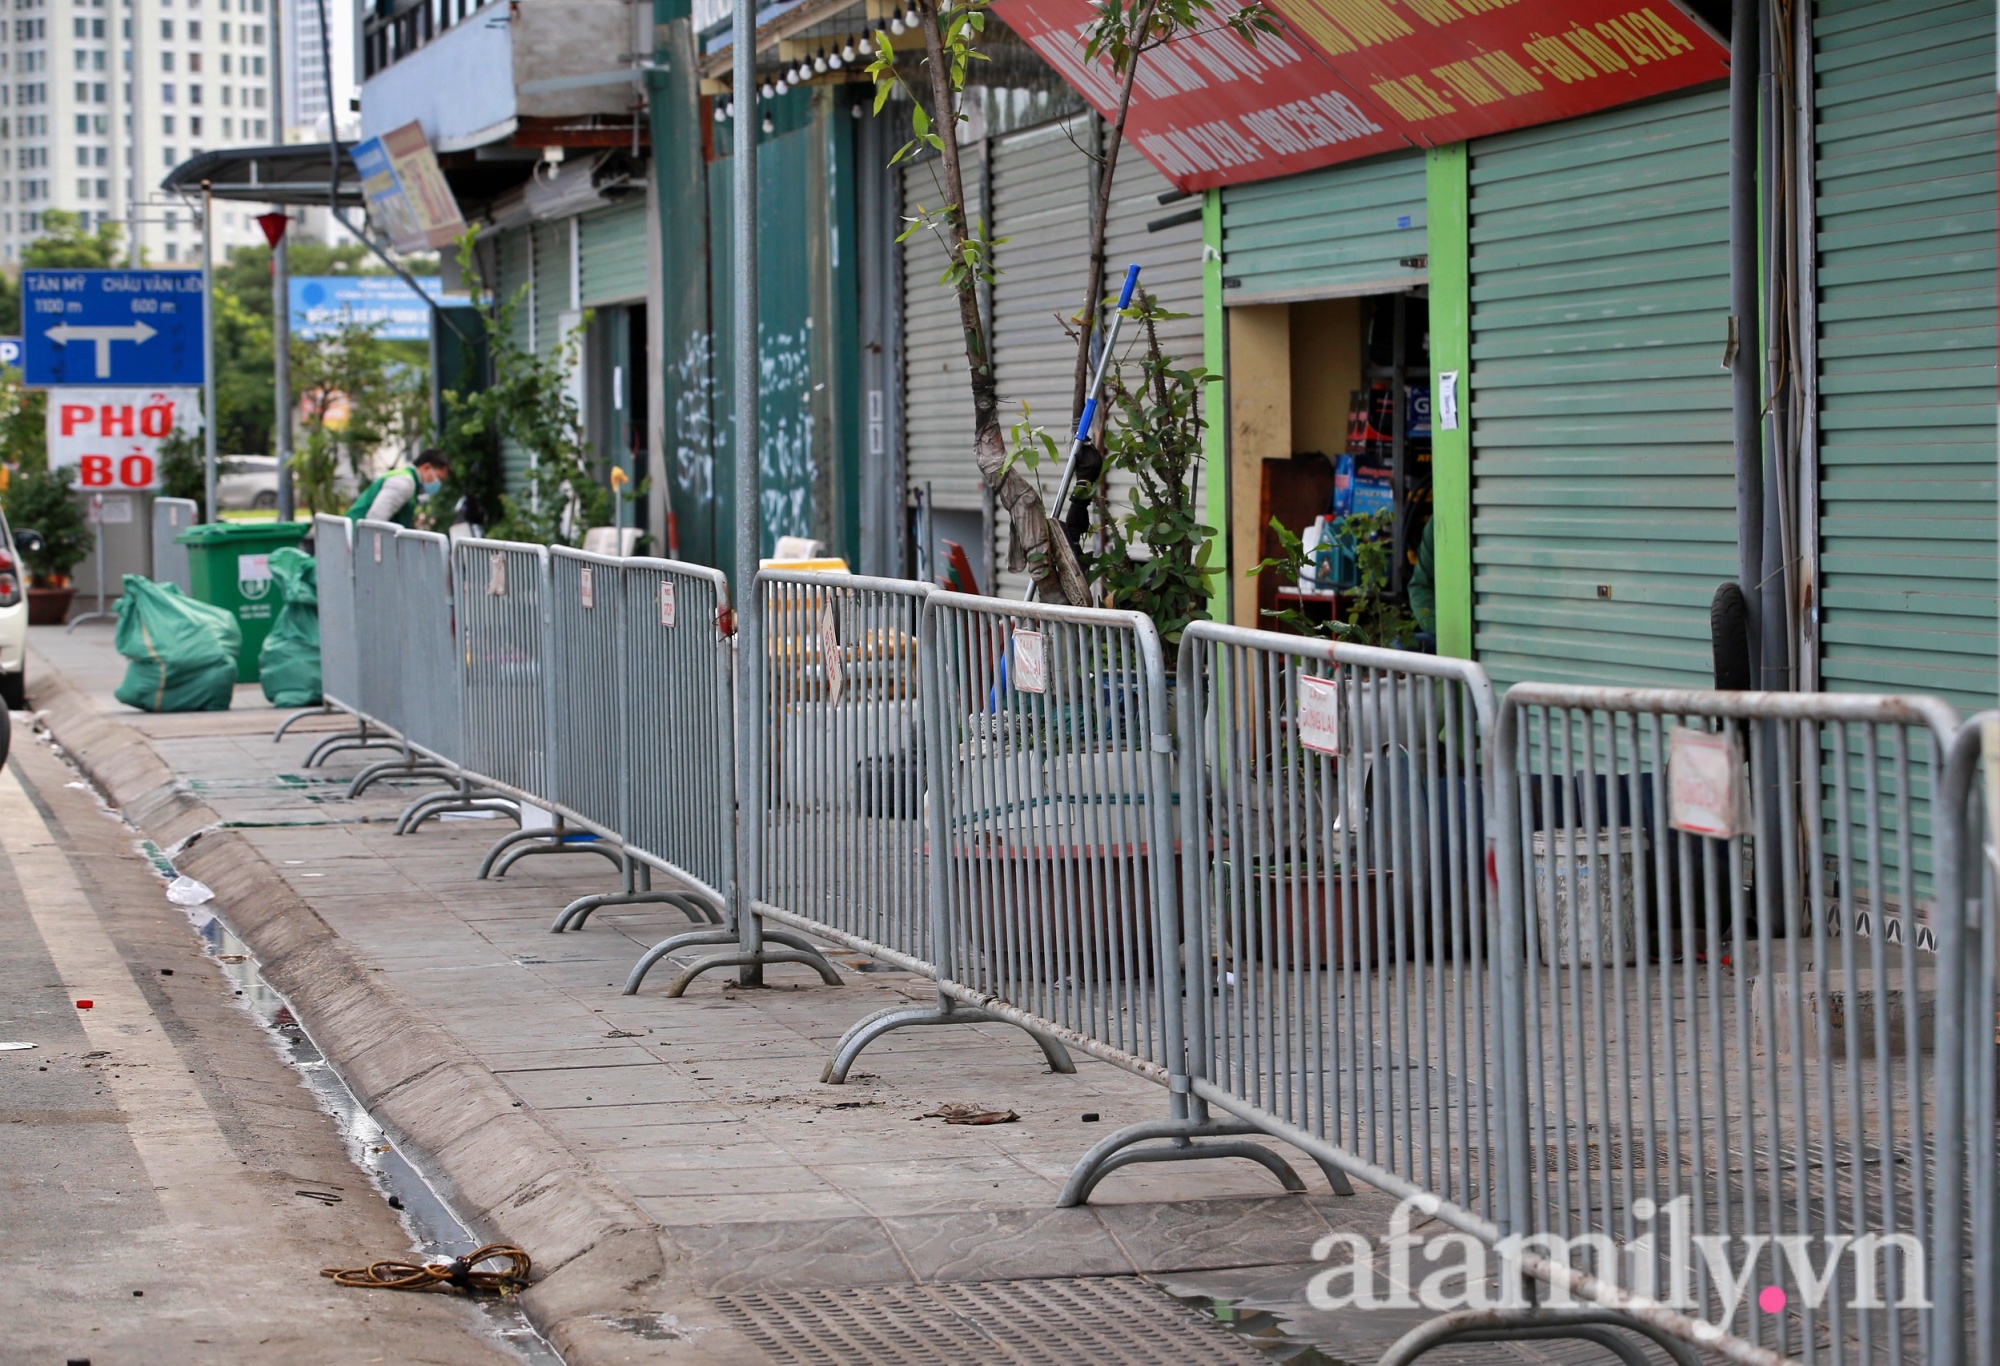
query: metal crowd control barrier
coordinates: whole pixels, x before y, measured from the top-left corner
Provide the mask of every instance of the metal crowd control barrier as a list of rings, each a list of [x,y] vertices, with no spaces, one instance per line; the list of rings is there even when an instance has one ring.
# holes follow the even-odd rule
[[[350,783],[348,797],[357,797],[380,779],[421,777],[449,781],[458,775],[455,767],[419,753],[412,745],[413,708],[422,706],[412,686],[418,645],[411,616],[434,618],[435,612],[413,601],[420,596],[444,600],[448,638],[448,595],[442,583],[426,591],[412,576],[412,562],[402,548],[407,538],[419,534],[405,531],[392,523],[364,520],[355,524],[353,541],[355,645],[361,715],[379,723],[398,738],[399,755],[364,768]]]
[[[1940,1135],[1952,1135],[1950,1107],[1955,1102],[1962,1110],[1959,1140],[1942,1147],[1937,1191],[1939,1245],[1933,1251],[1935,1312],[1934,1360],[2000,1364],[2000,895],[2000,840],[1995,837],[1995,820],[2000,814],[2000,712],[1986,711],[1966,720],[1953,738],[1946,757],[1938,828],[1948,827],[1959,854],[1947,869],[1940,854],[1939,882],[1958,897],[1962,914],[1936,920],[1938,962],[1959,969],[1941,976],[1938,1018],[1957,1017],[1965,1034],[1961,1095],[1940,1094],[1936,1129]],[[1946,1218],[1958,1189],[1963,1189],[1962,1225]],[[1941,1044],[1937,1056],[1937,1075],[1948,1076],[1948,1049]],[[1949,1181],[1951,1167],[1962,1162],[1962,1186]]]
[[[191,575],[187,547],[176,540],[180,532],[196,524],[199,519],[199,505],[191,499],[162,497],[154,499],[152,535],[152,577],[156,582],[173,584],[184,594],[192,594]]]
[[[1437,1196],[1441,1218],[1489,1240],[1495,1237],[1495,1143],[1499,1116],[1484,851],[1481,748],[1494,714],[1493,691],[1482,669],[1465,661],[1325,642],[1201,622],[1185,630],[1179,654],[1182,903],[1192,985],[1187,998],[1193,1100],[1298,1146],[1319,1160],[1336,1192],[1347,1193],[1342,1168],[1390,1194]]]
[[[280,740],[293,723],[304,717],[330,711],[344,712],[356,718],[356,728],[323,736],[308,753],[303,766],[316,767],[337,751],[399,747],[391,737],[371,732],[371,721],[362,704],[355,588],[353,525],[347,518],[320,514],[313,521],[321,649],[323,706],[291,713],[275,729],[273,740]]]
[[[464,770],[465,734],[463,669],[449,538],[435,532],[400,530],[395,538],[397,614],[392,620],[402,634],[399,679],[404,740],[425,765],[407,771],[444,778],[451,787],[416,798],[397,819],[395,834],[408,834],[429,820],[449,812],[490,811],[518,814],[518,803],[476,783]],[[358,777],[355,789],[366,784]]]
[[[619,892],[588,895],[566,906],[550,929],[580,928],[598,907],[654,902],[676,905],[693,919],[725,924],[736,867],[733,718],[726,576],[715,570],[662,559],[625,557],[594,562],[592,602],[615,601],[621,624],[613,683],[622,702],[616,753],[622,756],[623,814],[618,828],[629,856],[625,884]],[[653,889],[655,870],[677,879],[679,889]],[[586,679],[584,704],[603,689]]]
[[[454,589],[461,634],[466,775],[486,788],[526,805],[552,807],[552,745],[556,730],[555,691],[551,662],[553,633],[550,549],[544,546],[470,538],[453,543]],[[502,837],[489,849],[478,870],[479,878],[502,875],[515,859],[530,853],[589,853],[606,857],[624,869],[623,853],[592,836],[576,840],[565,816],[558,813],[551,828],[525,828]]]
[[[1951,1344],[1959,1310],[1926,1313],[1929,1292],[1950,1303],[1962,1260],[1959,1084],[1965,1036],[1954,992],[1939,993],[1938,951],[1959,940],[1954,818],[1937,821],[1941,757],[1956,728],[1951,708],[1934,698],[1662,691],[1521,683],[1503,699],[1492,740],[1502,1116],[1495,1144],[1467,1126],[1454,1149],[1460,1170],[1499,1189],[1498,1230],[1521,1240],[1512,1264],[1576,1316],[1637,1331],[1686,1359],[1690,1343],[1740,1362],[1964,1359]],[[1404,1362],[1461,1332],[1545,1332],[1554,1309],[1465,1310],[1416,1330],[1383,1361]]]
[[[1031,604],[939,592],[926,604],[922,699],[927,747],[933,954],[940,993],[979,1011],[1054,1038],[1169,1088],[1169,1119],[1123,1131],[1082,1158],[1064,1190],[1063,1204],[1076,1204],[1109,1171],[1133,1163],[1238,1156],[1265,1164],[1293,1191],[1304,1186],[1285,1159],[1257,1144],[1234,1141],[1252,1127],[1210,1118],[1191,1096],[1184,1024],[1183,949],[1179,932],[1173,742],[1160,644],[1151,621],[1139,613]],[[1149,1136],[1168,1139],[1166,1146],[1132,1146]]]
[[[908,580],[765,570],[757,578],[766,642],[763,665],[764,722],[755,740],[769,787],[763,797],[760,879],[753,904],[761,919],[813,934],[924,976],[934,977],[923,821],[924,773],[919,670],[924,604],[934,589]],[[884,1033],[911,1025],[976,1023],[994,1018],[942,995],[936,1007],[897,1006],[869,1016],[846,1032],[824,1072],[823,1081],[841,1083],[859,1050]],[[1052,1038],[1036,1035],[1054,1068],[1073,1072],[1069,1056]],[[634,990],[663,951],[656,946],[634,968],[626,989]],[[677,995],[698,972],[721,964],[702,962],[687,968],[669,991]],[[796,947],[806,942],[766,928],[764,938]]]
[[[916,811],[921,779],[913,770],[916,634],[925,586],[899,580],[765,570],[755,580],[764,622],[763,721],[754,736],[767,786],[760,802],[761,865],[750,899],[764,939],[783,947],[764,951],[764,961],[795,961],[814,967],[831,986],[841,979],[815,947],[793,929],[807,931],[918,972],[925,972],[920,881],[912,866],[922,858]],[[624,991],[634,993],[652,967],[669,953],[703,944],[739,944],[739,928],[671,937],[647,950],[628,976]],[[702,971],[741,964],[741,953],[705,957],[682,970],[667,991],[675,997]],[[716,574],[712,601],[721,609],[724,581]],[[728,726],[734,703],[724,702],[721,725]]]

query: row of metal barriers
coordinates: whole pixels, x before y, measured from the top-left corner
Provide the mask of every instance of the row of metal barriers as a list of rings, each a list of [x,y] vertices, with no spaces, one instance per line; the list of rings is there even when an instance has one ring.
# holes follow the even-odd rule
[[[398,753],[356,781],[423,772],[447,784],[404,812],[402,830],[452,807],[528,804],[553,820],[496,844],[481,874],[531,853],[589,850],[619,863],[621,888],[565,906],[553,929],[579,930],[598,906],[662,901],[700,922],[647,951],[624,989],[672,958],[674,995],[704,971],[798,962],[840,983],[820,944],[852,949],[935,981],[937,1002],[876,1013],[847,1031],[823,1072],[837,1084],[872,1042],[900,1028],[1002,1020],[1024,1028],[1059,1072],[1077,1049],[1163,1085],[1163,1117],[1112,1135],[1080,1159],[1061,1198],[1070,1205],[1129,1163],[1244,1157],[1305,1188],[1268,1137],[1310,1156],[1339,1194],[1356,1179],[1405,1201],[1385,1246],[1340,1234],[1314,1254],[1353,1262],[1321,1288],[1351,1304],[1437,1309],[1383,1359],[1405,1362],[1444,1342],[1566,1336],[1644,1361],[1638,1339],[1676,1361],[2000,1362],[1994,876],[1978,777],[1982,730],[1934,698],[1645,690],[1517,683],[1501,699],[1477,664],[1196,622],[1170,660],[1145,616],[962,596],[899,580],[767,570],[758,576],[762,658],[738,659],[726,579],[696,565],[433,535],[322,516],[316,526],[326,698],[360,726],[315,752],[388,740]]]

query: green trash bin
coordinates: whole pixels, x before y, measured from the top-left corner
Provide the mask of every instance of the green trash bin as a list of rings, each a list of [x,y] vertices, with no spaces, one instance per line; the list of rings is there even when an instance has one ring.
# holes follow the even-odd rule
[[[274,550],[299,544],[311,528],[308,523],[261,522],[257,523],[211,523],[192,526],[174,538],[188,550],[192,598],[229,610],[238,621],[242,635],[237,674],[238,682],[258,682],[260,648],[275,623],[282,599],[271,576],[267,558]]]

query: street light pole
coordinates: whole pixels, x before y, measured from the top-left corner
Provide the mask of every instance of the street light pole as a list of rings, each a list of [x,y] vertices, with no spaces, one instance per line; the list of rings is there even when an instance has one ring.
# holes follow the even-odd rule
[[[205,517],[209,522],[220,520],[217,499],[217,423],[214,343],[213,236],[212,231],[213,201],[210,181],[204,180],[202,184],[203,198],[202,227],[202,270],[203,286],[204,454]]]

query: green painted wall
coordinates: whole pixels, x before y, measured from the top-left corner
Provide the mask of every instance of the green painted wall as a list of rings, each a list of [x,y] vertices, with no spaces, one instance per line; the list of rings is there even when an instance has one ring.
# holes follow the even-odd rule
[[[1204,435],[1205,521],[1215,532],[1209,543],[1208,565],[1217,571],[1212,578],[1209,613],[1213,621],[1231,621],[1231,576],[1233,571],[1229,559],[1228,530],[1230,526],[1229,415],[1227,388],[1226,312],[1223,301],[1223,232],[1222,191],[1213,188],[1203,193],[1202,315],[1204,368],[1219,378],[1206,387],[1202,404],[1208,423]]]
[[[1443,390],[1441,374],[1455,373],[1461,395],[1471,371],[1468,184],[1466,143],[1431,149],[1427,154],[1429,313],[1432,411],[1433,559],[1439,654],[1470,659],[1473,653],[1471,529],[1471,434],[1462,412],[1454,431],[1441,426],[1438,398]]]

